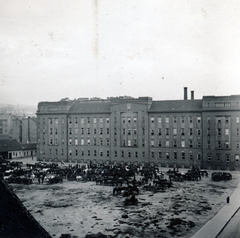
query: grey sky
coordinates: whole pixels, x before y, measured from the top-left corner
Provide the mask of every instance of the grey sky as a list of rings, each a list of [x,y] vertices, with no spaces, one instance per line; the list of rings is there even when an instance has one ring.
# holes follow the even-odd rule
[[[183,99],[183,87],[187,86],[189,90],[195,90],[195,98],[200,98],[204,95],[227,95],[240,94],[240,85],[239,81],[240,69],[240,2],[228,0],[197,0],[193,1],[183,0],[90,0],[0,0],[0,103],[25,104],[36,104],[40,101],[57,101],[65,97],[72,99],[83,97],[105,97],[125,95],[134,96],[151,96],[155,100]]]

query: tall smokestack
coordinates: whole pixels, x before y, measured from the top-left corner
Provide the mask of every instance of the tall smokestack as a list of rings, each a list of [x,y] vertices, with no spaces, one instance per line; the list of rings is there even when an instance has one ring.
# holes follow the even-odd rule
[[[188,98],[187,91],[187,87],[184,87],[184,100],[187,100]]]
[[[191,100],[194,100],[194,91],[191,91]]]

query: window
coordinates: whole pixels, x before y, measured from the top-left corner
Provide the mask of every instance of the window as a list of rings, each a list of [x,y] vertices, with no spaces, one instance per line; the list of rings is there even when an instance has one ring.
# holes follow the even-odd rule
[[[123,117],[122,119],[122,123],[125,124],[125,118]]]
[[[126,146],[126,141],[124,139],[122,142],[123,147],[124,146]]]
[[[153,137],[154,133],[154,129],[151,129],[151,134]]]
[[[131,135],[131,129],[128,129],[128,135]]]
[[[84,128],[81,128],[81,134],[84,135]]]
[[[160,139],[158,142],[159,147],[163,146],[162,145],[162,143]]]
[[[238,141],[236,144],[237,149],[239,149],[240,145],[240,143]]]
[[[198,141],[197,143],[197,147],[200,148],[201,148],[201,141]]]
[[[226,162],[230,162],[230,155],[227,154],[226,157]]]
[[[158,134],[160,137],[161,133],[161,128],[159,128],[158,130]]]
[[[193,129],[191,128],[189,128],[189,135],[193,135]]]
[[[123,159],[124,155],[124,151],[121,151],[121,156]]]
[[[193,141],[191,140],[189,140],[189,147],[192,148],[193,146]]]
[[[99,118],[99,123],[102,124],[103,122],[103,118]]]
[[[175,127],[173,130],[173,135],[177,135],[177,129]]]
[[[134,135],[138,134],[137,133],[137,129],[134,129]]]
[[[132,118],[128,117],[128,123],[131,123],[131,119]]]
[[[100,140],[100,144],[102,147],[103,143],[103,140],[101,138]]]
[[[108,136],[109,132],[109,128],[106,128],[106,133]]]
[[[87,151],[87,156],[90,156],[90,150]]]
[[[72,118],[70,116],[69,120],[69,124],[72,124]],[[50,121],[50,123],[51,123],[51,122]]]
[[[151,140],[151,147],[154,147],[154,140]]]
[[[81,145],[84,145],[84,139],[81,139]]]
[[[158,153],[159,160],[160,159],[162,158],[162,154],[160,150]]]
[[[108,147],[110,143],[109,139],[106,139],[106,144]]]
[[[177,122],[177,117],[174,116],[173,119],[173,123],[176,124]]]
[[[110,154],[108,149],[106,152],[107,157],[109,157]]]
[[[154,122],[154,117],[151,117],[150,120],[153,125]]]
[[[97,123],[97,119],[95,118],[93,118],[93,123],[96,124]]]
[[[75,128],[75,134],[78,134],[78,128]]]
[[[193,120],[191,115],[189,118],[189,123],[193,123]]]
[[[174,156],[173,156],[176,161],[177,159],[177,152],[174,152]]]
[[[52,128],[50,128],[50,134],[52,134]]]
[[[142,143],[142,147],[145,147],[145,140],[143,138]]]
[[[189,159],[192,160],[193,160],[193,156],[192,152],[189,152]]]
[[[72,149],[69,149],[69,155],[72,155]]]
[[[201,154],[197,154],[197,159],[200,160],[201,160]]]
[[[133,119],[134,124],[135,123],[137,123],[137,118],[135,116]]]
[[[168,124],[169,122],[169,117],[165,117],[165,123]]]
[[[166,133],[164,134],[169,135],[169,128],[166,128],[165,131]]]
[[[236,135],[240,136],[239,135],[239,128],[237,128],[236,131]]]
[[[94,156],[98,155],[97,154],[96,150],[94,150]]]
[[[87,128],[87,134],[90,135],[90,128]]]
[[[210,154],[207,155],[208,161],[211,161],[212,159],[212,155]]]
[[[221,155],[219,154],[217,154],[217,162],[220,162],[221,158]]]
[[[78,139],[75,139],[75,145],[78,145]]]
[[[109,124],[109,118],[106,118],[106,124]]]
[[[177,147],[177,140],[173,140],[173,147]]]
[[[131,152],[128,152],[128,157],[131,158]]]
[[[228,124],[229,122],[229,117],[226,117],[225,119],[225,123]]]
[[[201,129],[198,129],[197,132],[198,136],[202,135],[201,134]]]
[[[236,123],[239,123],[239,117],[237,115],[236,119]]]
[[[75,118],[75,124],[79,123],[78,122],[78,118],[76,116]]]
[[[239,161],[239,155],[237,153],[235,156],[235,161]]]
[[[229,148],[229,142],[225,142],[225,148]]]
[[[151,157],[154,158],[154,153],[155,152],[151,151]]]
[[[185,129],[183,128],[181,128],[181,134],[182,136],[185,135]]]
[[[207,123],[210,124],[210,117],[207,117]]]
[[[220,135],[221,137],[221,128],[218,128],[218,133],[217,131],[219,137]]]
[[[75,153],[76,157],[78,154],[78,150],[76,148]]]
[[[72,139],[69,139],[69,145],[72,145]]]
[[[142,152],[142,156],[144,159],[145,155],[145,151]]]
[[[95,127],[93,130],[93,134],[97,135],[96,134],[97,130]]]
[[[162,122],[162,118],[160,117],[158,117],[158,124],[161,124]]]
[[[87,139],[87,144],[90,145],[90,139]]]
[[[131,140],[128,140],[128,146],[131,146]]]
[[[125,135],[125,128],[122,129],[123,135]]]
[[[210,128],[207,128],[207,135],[210,136]]]
[[[100,151],[100,155],[102,158],[103,154],[103,151]]]
[[[184,161],[185,157],[185,152],[181,152],[181,157]]]
[[[169,147],[169,141],[166,141],[166,147]]]
[[[181,123],[184,124],[185,122],[185,117],[181,117]]]
[[[229,129],[225,129],[225,135],[229,135]]]
[[[145,128],[142,128],[142,133],[144,136],[145,132]]]
[[[166,159],[169,159],[170,155],[169,157],[169,152],[167,152],[165,153]]]
[[[181,141],[181,147],[185,147],[185,141]]]
[[[103,128],[100,128],[100,135],[104,134],[103,133]]]
[[[71,136],[72,132],[72,128],[69,128],[69,133]]]
[[[96,138],[94,138],[93,141],[93,145],[96,145]]]
[[[134,139],[133,144],[135,146],[137,146],[137,141],[138,140]]]
[[[65,150],[61,149],[61,155],[64,155],[64,151]]]
[[[200,124],[201,122],[201,117],[197,117],[197,123]]]

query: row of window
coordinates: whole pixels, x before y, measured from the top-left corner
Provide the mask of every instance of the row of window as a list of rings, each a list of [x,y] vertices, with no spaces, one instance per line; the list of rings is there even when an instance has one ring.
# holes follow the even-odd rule
[[[153,125],[154,124],[156,119],[157,121],[158,124],[162,124],[162,117],[156,117],[158,118],[152,117],[150,117],[150,121]],[[178,119],[177,115],[172,117],[172,121],[175,125],[177,123]],[[186,122],[186,118],[185,116],[181,116],[180,119],[180,121],[182,124]],[[170,117],[166,116],[168,117],[164,117],[165,119],[165,124],[169,124],[170,120]],[[188,121],[191,125],[193,122],[193,117],[191,116],[188,117]],[[200,124],[201,122],[201,118],[199,115],[197,118],[197,123]]]
[[[153,147],[170,147],[170,142],[169,140],[165,141],[165,142],[164,146],[161,140],[159,140],[156,145],[155,140],[151,140],[150,142],[150,146]],[[171,146],[173,147],[177,147],[179,146],[184,148],[185,146],[186,148],[186,141],[184,140],[180,141],[180,145],[179,145],[177,140],[173,140]],[[195,147],[194,146],[193,140],[188,140],[188,146],[191,148]],[[201,141],[197,141],[197,145],[196,146],[197,148],[201,148]]]
[[[162,135],[163,129],[161,128],[157,128],[159,129],[151,129],[150,131],[150,135],[153,136],[156,134],[158,135]],[[180,135],[184,136],[186,133],[186,132],[185,128],[181,128],[180,133]],[[165,135],[168,136],[170,135],[170,130],[169,128],[165,128]],[[178,131],[177,128],[174,128],[172,132],[174,133],[172,134],[177,136],[178,135]],[[189,136],[193,135],[193,128],[189,128],[188,135],[191,135]],[[197,135],[200,136],[201,134],[201,129],[197,129]]]
[[[222,162],[224,159],[226,162],[230,162],[230,154],[226,154],[224,155],[220,154],[216,154],[215,157],[211,156],[213,155],[209,153],[207,156],[207,160],[210,161],[214,161],[214,160],[218,162]],[[240,154],[236,154],[235,157],[235,161],[239,161],[240,156],[238,155]]]

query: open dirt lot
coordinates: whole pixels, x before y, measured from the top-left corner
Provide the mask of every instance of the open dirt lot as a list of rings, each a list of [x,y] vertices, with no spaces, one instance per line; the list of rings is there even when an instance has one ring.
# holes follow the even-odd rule
[[[69,237],[99,237],[104,234],[102,237],[148,237],[190,237],[218,212],[225,203],[227,196],[230,196],[240,181],[240,174],[234,171],[232,181],[223,182],[215,182],[211,181],[211,176],[203,178],[199,181],[173,182],[173,187],[167,189],[163,192],[154,193],[140,188],[140,194],[135,196],[139,201],[138,205],[133,205],[125,206],[123,201],[127,198],[121,195],[113,196],[113,186],[108,186],[98,185],[94,182],[81,182],[64,180],[62,184],[57,184],[51,185],[43,184],[39,185],[36,180],[32,185],[9,184],[26,207],[40,224],[41,224],[52,237],[59,237],[63,234],[69,234]]]

